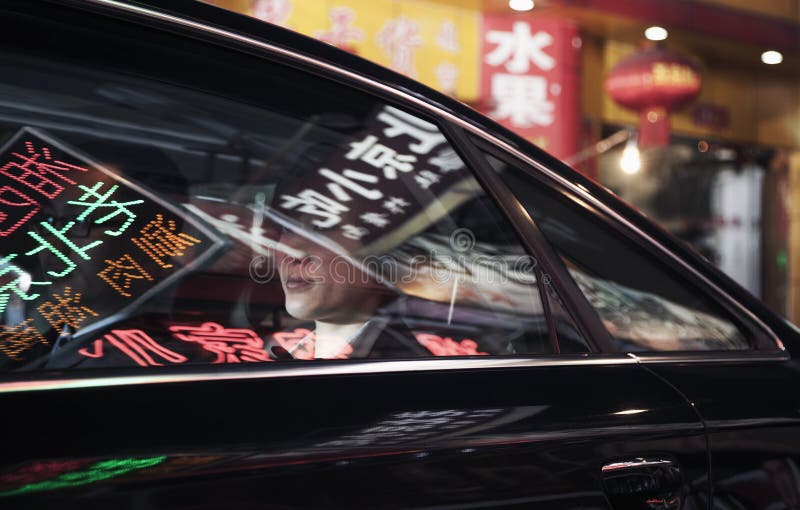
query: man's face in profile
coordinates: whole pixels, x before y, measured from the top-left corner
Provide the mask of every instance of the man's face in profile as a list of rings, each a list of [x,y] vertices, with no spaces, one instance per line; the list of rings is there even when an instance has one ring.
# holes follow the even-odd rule
[[[354,266],[344,258],[289,230],[283,230],[279,241],[293,249],[291,253],[278,249],[275,260],[285,296],[285,305],[288,313],[297,319],[319,321],[337,324],[346,324],[367,321],[386,298],[387,290]]]

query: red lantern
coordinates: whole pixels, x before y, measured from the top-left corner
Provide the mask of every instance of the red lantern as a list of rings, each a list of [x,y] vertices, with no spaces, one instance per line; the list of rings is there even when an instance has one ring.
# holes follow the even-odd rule
[[[639,141],[640,146],[666,146],[669,142],[670,127],[668,115],[671,111],[686,105],[699,94],[701,87],[701,79],[698,66],[693,60],[660,47],[656,46],[641,51],[619,62],[611,71],[605,80],[605,91],[620,105],[640,112]]]

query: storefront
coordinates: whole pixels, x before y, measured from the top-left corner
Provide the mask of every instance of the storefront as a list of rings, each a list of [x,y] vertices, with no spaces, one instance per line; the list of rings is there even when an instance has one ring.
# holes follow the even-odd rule
[[[594,178],[690,244],[778,312],[796,320],[800,317],[800,270],[792,276],[790,267],[800,267],[800,213],[792,214],[789,204],[800,199],[800,124],[800,13],[792,3],[775,0],[752,5],[734,0],[672,1],[667,11],[659,0],[642,0],[633,7],[627,2],[592,0],[539,0],[532,12],[516,13],[502,0],[457,0],[402,1],[346,0],[310,2],[287,0],[212,0],[214,4],[310,35],[417,79],[480,110]],[[646,27],[662,24],[670,30],[664,47],[695,62],[700,85],[694,99],[669,113],[665,143],[641,147],[639,169],[625,172],[619,163],[625,148],[641,135],[640,113],[619,105],[602,86],[615,66],[641,49]],[[786,57],[782,65],[766,67],[758,58],[765,49],[781,49]]]

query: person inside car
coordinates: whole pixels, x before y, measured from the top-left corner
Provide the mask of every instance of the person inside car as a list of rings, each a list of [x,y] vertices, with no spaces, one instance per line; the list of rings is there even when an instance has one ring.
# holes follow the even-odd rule
[[[270,350],[276,359],[315,359],[385,357],[418,357],[432,354],[415,340],[413,333],[396,317],[396,311],[402,309],[404,297],[387,282],[381,282],[379,275],[371,274],[350,257],[321,245],[325,240],[300,229],[283,227],[274,261],[285,296],[285,307],[288,314],[295,318],[309,323],[307,327],[293,330],[302,333],[289,336],[279,333],[274,336],[275,341]]]

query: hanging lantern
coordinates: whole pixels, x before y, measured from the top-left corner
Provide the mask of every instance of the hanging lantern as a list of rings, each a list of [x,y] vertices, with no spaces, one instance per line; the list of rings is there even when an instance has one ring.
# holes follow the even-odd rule
[[[640,51],[618,63],[611,71],[605,80],[605,90],[619,105],[640,112],[639,139],[640,146],[668,146],[670,130],[669,112],[689,104],[701,91],[701,79],[698,66],[692,59],[667,50],[659,46],[654,46]]]

